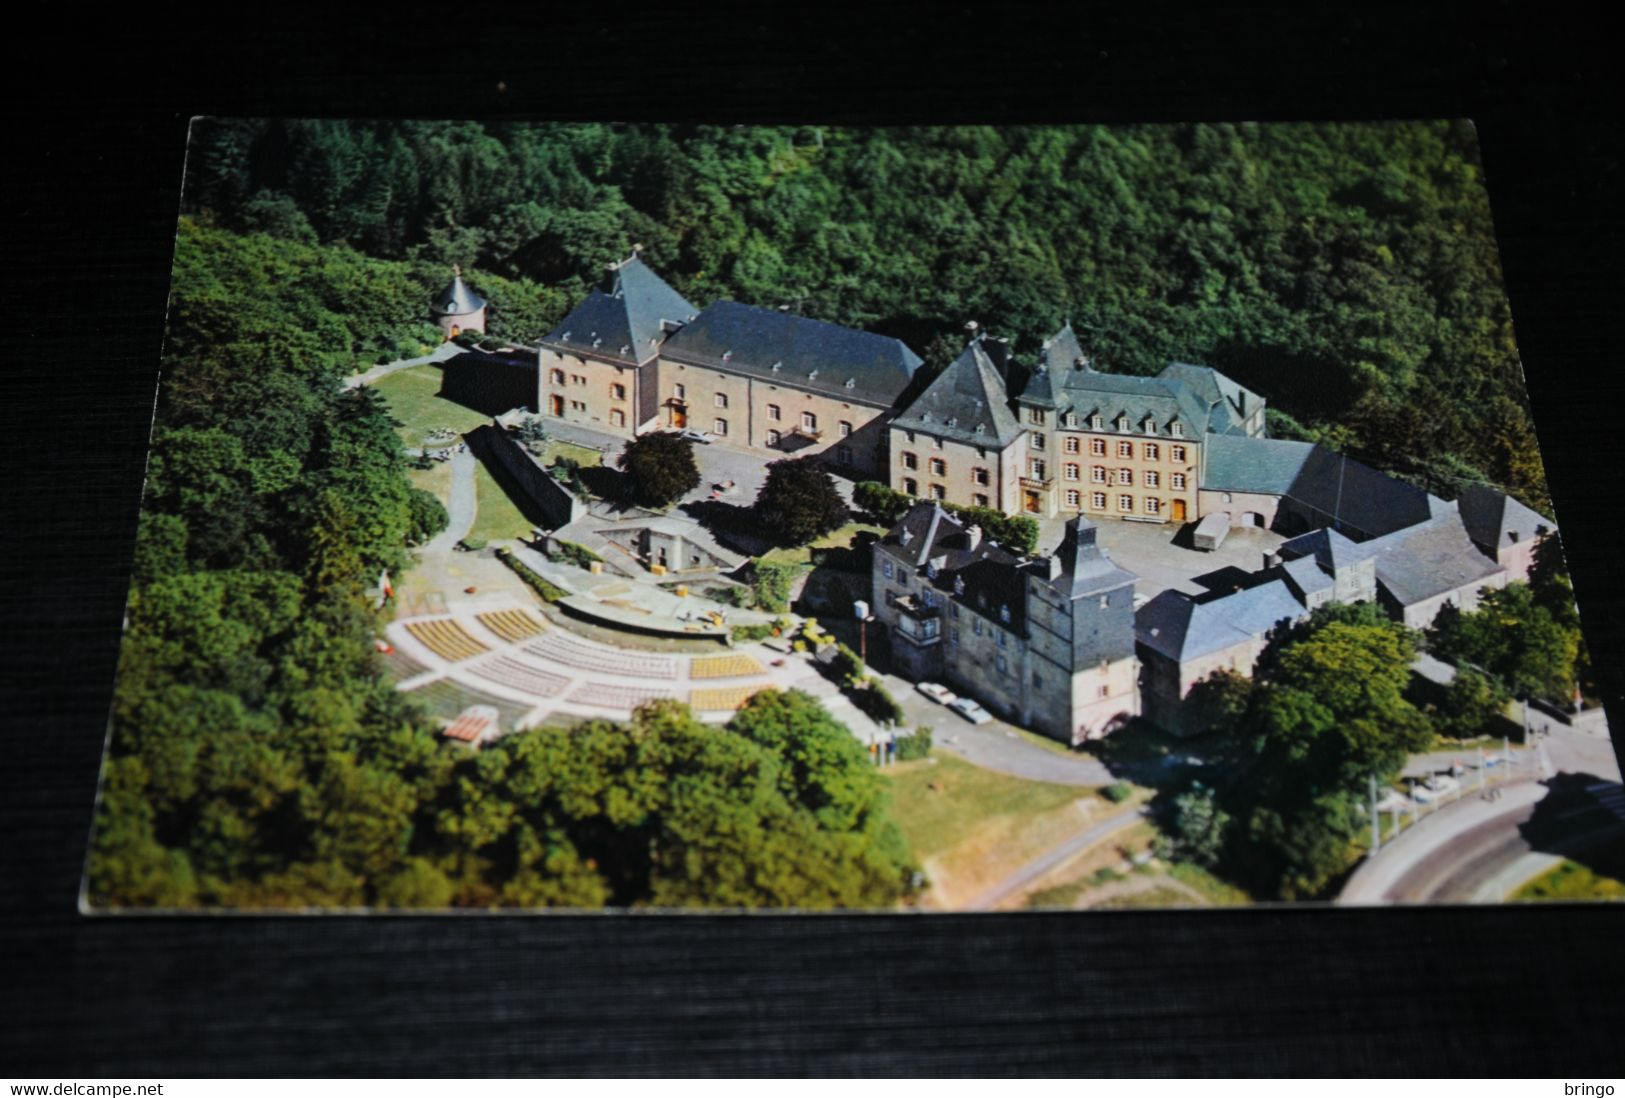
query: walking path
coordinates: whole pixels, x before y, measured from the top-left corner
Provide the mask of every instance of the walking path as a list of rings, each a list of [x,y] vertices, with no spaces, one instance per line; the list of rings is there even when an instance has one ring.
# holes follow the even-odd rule
[[[447,509],[449,520],[446,529],[423,546],[421,552],[426,555],[449,553],[471,530],[476,517],[476,487],[475,476],[477,460],[471,451],[464,447],[453,453],[450,459],[451,479]]]
[[[464,352],[456,345],[447,341],[428,355],[375,366],[364,372],[347,377],[343,383],[344,388],[351,389],[370,384],[383,377],[398,371],[418,366],[443,362]]]
[[[991,911],[999,904],[1032,885],[1044,876],[1080,853],[1140,821],[1146,814],[1145,806],[1130,806],[1121,809],[1077,833],[1028,862],[982,893],[966,905],[966,910]]]

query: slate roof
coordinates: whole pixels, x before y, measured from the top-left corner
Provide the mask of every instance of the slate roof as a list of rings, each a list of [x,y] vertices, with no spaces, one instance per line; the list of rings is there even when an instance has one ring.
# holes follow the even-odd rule
[[[1021,558],[990,542],[985,536],[972,549],[966,523],[929,501],[915,505],[884,537],[881,542],[909,560],[916,569],[925,570],[921,578],[946,598],[954,599],[1004,627],[1019,632],[1024,628],[1026,588],[1024,576],[1030,565]],[[1000,611],[1007,606],[1010,616],[1006,621]]]
[[[1177,662],[1184,662],[1262,637],[1281,622],[1300,620],[1307,613],[1283,580],[1273,579],[1266,583],[1213,598],[1196,599],[1176,589],[1167,589],[1137,610],[1135,620],[1137,642]]]
[[[1141,434],[1143,424],[1148,417],[1157,425],[1159,435],[1169,436],[1169,427],[1176,419],[1183,424],[1185,438],[1198,439],[1207,431],[1210,419],[1209,409],[1188,386],[1160,378],[1101,373],[1089,368],[1074,368],[1052,375],[1052,383],[1058,387],[1057,402],[1063,412],[1072,411],[1085,423],[1093,413],[1101,416],[1103,429],[1114,430],[1119,415],[1127,415],[1130,433]]]
[[[1358,545],[1356,550],[1375,558],[1376,581],[1402,606],[1409,606],[1440,594],[1484,583],[1505,571],[1503,567],[1487,557],[1471,541],[1458,513],[1450,512],[1435,519]]]
[[[1170,363],[1159,375],[1162,379],[1187,385],[1196,396],[1207,404],[1210,410],[1209,432],[1221,435],[1245,433],[1244,420],[1264,404],[1263,398],[1211,367],[1182,363]]]
[[[909,406],[892,421],[895,426],[973,445],[1002,448],[1016,439],[1022,430],[1008,404],[1006,390],[993,360],[984,348],[982,340],[977,339],[970,342],[960,356],[940,373]]]
[[[1087,363],[1087,357],[1068,320],[1056,334],[1043,342],[1040,353],[1045,368],[1053,375],[1063,376],[1075,369],[1090,369],[1086,364],[1080,367],[1080,359]]]
[[[1287,495],[1315,447],[1307,442],[1232,435],[1215,435],[1204,440],[1207,466],[1202,485],[1204,489],[1279,495]]]
[[[1367,537],[1379,536],[1426,521],[1451,509],[1445,501],[1317,444],[1234,435],[1209,435],[1205,440],[1207,470],[1201,486],[1205,489],[1284,496],[1325,515]]]
[[[488,303],[470,288],[458,273],[433,299],[430,308],[437,315],[460,315],[473,313],[485,307]]]
[[[1055,553],[1062,563],[1059,577],[1051,581],[1052,586],[1064,596],[1074,599],[1100,594],[1136,582],[1137,575],[1113,563],[1105,550],[1097,544],[1095,526],[1091,521],[1080,515],[1068,521],[1062,542]]]
[[[686,363],[716,368],[845,400],[854,400],[873,405],[890,406],[904,392],[921,363],[920,357],[898,339],[783,312],[724,300],[712,304],[666,341],[661,354]]]
[[[596,288],[541,340],[541,344],[571,353],[588,352],[598,357],[638,364],[652,359],[672,326],[688,323],[699,311],[641,261],[636,254],[617,266],[608,292]]]
[[[1321,528],[1285,541],[1279,546],[1280,555],[1296,560],[1311,559],[1321,568],[1332,572],[1349,566],[1372,556],[1361,545],[1330,528]]]
[[[1285,561],[1281,567],[1296,587],[1306,595],[1328,589],[1334,586],[1334,578],[1323,569],[1313,555]]]
[[[1473,541],[1492,552],[1534,537],[1540,528],[1555,529],[1555,523],[1504,493],[1488,487],[1475,485],[1464,491],[1457,501],[1462,521]]]

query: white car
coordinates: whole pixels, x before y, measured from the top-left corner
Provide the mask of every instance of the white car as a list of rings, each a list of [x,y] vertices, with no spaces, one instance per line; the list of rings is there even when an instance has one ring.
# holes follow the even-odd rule
[[[949,708],[975,725],[986,723],[992,720],[992,715],[975,701],[969,698],[959,697],[949,704]]]
[[[691,442],[703,444],[709,444],[712,440],[710,435],[703,431],[692,429],[685,429],[680,433],[680,437]]]
[[[1459,791],[1460,785],[1457,780],[1447,775],[1435,774],[1427,781],[1413,787],[1411,795],[1413,800],[1425,804]]]
[[[918,691],[939,704],[950,705],[957,700],[957,696],[941,684],[926,682],[917,684]]]

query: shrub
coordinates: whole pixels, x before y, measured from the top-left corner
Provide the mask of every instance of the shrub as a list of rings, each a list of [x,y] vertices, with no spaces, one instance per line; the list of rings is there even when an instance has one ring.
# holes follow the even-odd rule
[[[854,485],[853,500],[855,506],[878,524],[889,526],[898,521],[917,500],[913,497],[894,490],[879,482],[865,481]]]
[[[894,725],[902,721],[906,715],[896,701],[879,681],[870,679],[848,692],[854,704],[869,717],[884,726]]]
[[[556,562],[567,562],[588,570],[593,562],[600,562],[604,559],[591,549],[577,543],[555,539],[547,555],[549,560]]]
[[[944,510],[981,527],[988,538],[1022,554],[1030,554],[1036,550],[1040,529],[1037,520],[1027,515],[1007,515],[993,508],[971,507],[943,503]],[[919,499],[892,489],[878,482],[861,482],[854,487],[853,503],[878,524],[889,526],[897,522]]]
[[[548,603],[554,603],[568,596],[567,592],[545,579],[520,561],[507,549],[499,548],[496,552],[497,557]]]
[[[1127,783],[1119,781],[1105,787],[1101,791],[1102,795],[1112,803],[1122,803],[1128,800],[1133,794],[1133,787]]]
[[[752,590],[754,604],[761,609],[775,613],[782,613],[788,610],[791,586],[800,569],[799,564],[765,561],[758,559],[753,565],[754,579]]]
[[[734,643],[759,641],[764,640],[772,635],[773,627],[768,624],[751,624],[747,625],[736,625],[730,628],[730,638]]]
[[[900,761],[906,761],[928,757],[933,745],[932,731],[928,726],[920,725],[912,734],[899,737],[896,742],[896,758]]]
[[[420,489],[413,489],[409,498],[411,521],[409,540],[414,544],[423,544],[445,529],[449,523],[449,516],[445,507],[434,494]]]
[[[486,548],[487,544],[486,539],[473,537],[468,537],[463,539],[459,543],[464,550],[471,551],[477,551]]]
[[[626,488],[633,502],[646,507],[663,507],[672,503],[700,485],[701,477],[692,452],[692,444],[676,432],[658,432],[635,438],[627,443],[618,460],[618,466],[626,475]]]

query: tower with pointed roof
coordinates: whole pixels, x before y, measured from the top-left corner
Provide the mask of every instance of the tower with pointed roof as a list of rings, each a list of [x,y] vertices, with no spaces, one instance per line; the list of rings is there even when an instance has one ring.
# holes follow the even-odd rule
[[[663,342],[700,312],[646,265],[636,247],[628,258],[609,264],[606,288],[595,289],[540,341],[538,359],[538,409],[542,414],[629,437],[658,421],[657,357]]]
[[[872,595],[875,616],[886,631],[893,667],[915,681],[943,681],[1011,721],[1072,745],[1103,736],[1140,712],[1134,628],[1134,574],[1116,565],[1096,542],[1094,526],[1082,518],[1072,519],[1055,554],[1028,559],[990,541],[977,526],[929,501],[912,508],[873,548]]]
[[[471,289],[461,274],[460,267],[454,265],[452,279],[431,299],[430,312],[447,341],[467,332],[485,332],[487,301]]]

